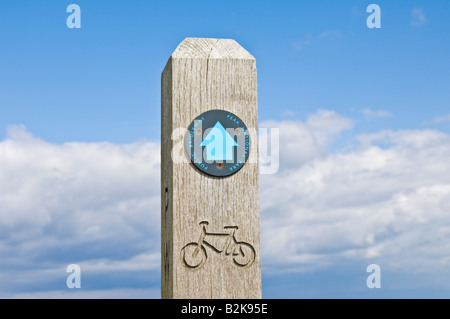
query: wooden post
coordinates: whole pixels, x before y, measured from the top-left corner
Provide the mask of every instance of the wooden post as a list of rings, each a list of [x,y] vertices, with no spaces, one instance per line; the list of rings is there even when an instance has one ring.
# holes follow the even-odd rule
[[[162,277],[161,284],[162,298],[261,298],[260,234],[259,215],[259,180],[257,126],[257,81],[255,59],[234,40],[222,39],[187,38],[178,46],[169,59],[162,73],[161,86],[161,157]],[[222,177],[211,176],[197,169],[184,153],[184,136],[193,120],[208,110],[222,110],[238,116],[246,125],[251,138],[250,159],[233,175]],[[181,153],[186,160],[179,161]]]

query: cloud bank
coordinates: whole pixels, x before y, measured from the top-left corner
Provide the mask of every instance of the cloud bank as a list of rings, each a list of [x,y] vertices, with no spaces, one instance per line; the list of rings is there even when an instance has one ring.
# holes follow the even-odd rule
[[[435,130],[386,130],[371,134],[351,136],[357,143],[350,149],[339,151],[332,147],[344,132],[351,132],[354,120],[328,110],[319,110],[304,121],[269,121],[260,123],[260,127],[278,127],[280,131],[280,170],[275,175],[261,175],[261,230],[263,275],[312,272],[329,267],[341,267],[356,262],[381,264],[382,268],[429,276],[423,286],[442,285],[448,287],[450,283],[441,282],[438,276],[449,275],[450,253],[450,136]],[[23,126],[9,128],[7,139],[0,142],[0,297],[119,297],[159,297],[160,236],[159,143],[144,141],[123,145],[108,143],[74,143],[52,144],[35,137]],[[67,264],[78,263],[82,270],[82,289],[72,292],[65,285]]]
[[[106,285],[117,273],[124,272],[146,273],[159,270],[159,201],[159,143],[139,142],[128,145],[116,145],[109,143],[67,143],[60,145],[48,143],[31,135],[24,127],[11,127],[8,132],[9,137],[0,144],[0,295],[8,296],[30,288],[37,291],[50,287],[60,279],[60,289],[65,289],[66,265],[73,263],[79,264],[83,272],[83,278],[89,275],[101,275],[103,282],[96,282],[99,286]]]
[[[407,130],[397,131],[385,130],[377,133],[357,136],[358,147],[348,152],[320,152],[324,146],[316,140],[298,138],[291,147],[296,153],[289,153],[289,157],[298,154],[316,154],[297,165],[282,165],[278,175],[261,175],[262,244],[267,269],[271,271],[289,271],[305,272],[320,268],[354,262],[378,263],[394,271],[406,270],[410,273],[430,275],[437,273],[449,275],[450,249],[450,154],[450,135],[430,130]],[[308,126],[302,123],[286,122],[280,124],[280,136],[286,131],[289,136],[293,126],[308,132]],[[333,127],[341,127],[342,118]],[[449,283],[438,283],[450,287]]]

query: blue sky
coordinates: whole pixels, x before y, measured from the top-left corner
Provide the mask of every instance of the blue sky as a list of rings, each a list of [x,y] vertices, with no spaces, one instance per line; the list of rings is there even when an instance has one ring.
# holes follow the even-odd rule
[[[450,240],[448,156],[450,148],[450,42],[449,1],[388,1],[188,1],[15,1],[7,0],[0,2],[0,182],[2,211],[0,221],[0,283],[0,296],[64,296],[114,297],[119,296],[159,297],[159,188],[151,181],[159,181],[160,79],[166,60],[185,37],[233,38],[257,59],[259,120],[262,127],[280,128],[280,172],[261,178],[261,214],[263,254],[263,296],[280,298],[327,297],[449,297]],[[78,262],[83,270],[83,288],[76,293],[65,288],[65,265]],[[383,285],[378,291],[365,287],[366,267],[373,262],[382,265]],[[81,29],[68,29],[66,7],[73,2],[81,6]],[[366,24],[368,4],[375,3],[381,7],[381,29],[368,29]],[[284,231],[293,234],[290,224],[301,230],[287,242],[271,240]],[[279,191],[286,201],[280,206]]]
[[[1,128],[13,124],[23,124],[36,135],[53,142],[78,141],[106,141],[125,143],[141,138],[158,139],[160,128],[149,124],[148,119],[158,117],[160,105],[160,74],[170,54],[185,37],[218,37],[235,39],[256,57],[258,66],[259,114],[261,120],[283,118],[280,110],[293,111],[300,120],[320,109],[332,109],[344,115],[359,118],[363,109],[386,110],[396,116],[377,123],[363,120],[357,123],[356,130],[379,129],[382,125],[399,128],[418,127],[424,122],[447,113],[449,66],[447,60],[450,44],[446,39],[449,28],[445,1],[422,1],[378,2],[382,10],[382,29],[368,29],[365,23],[367,2],[357,1],[287,1],[275,4],[267,1],[232,1],[222,2],[200,1],[180,2],[132,1],[78,1],[82,11],[82,29],[68,29],[65,24],[67,3],[59,1],[3,1],[0,5],[0,39],[2,47],[1,107],[7,110],[0,120]],[[427,19],[422,25],[415,25],[412,10],[420,8]]]

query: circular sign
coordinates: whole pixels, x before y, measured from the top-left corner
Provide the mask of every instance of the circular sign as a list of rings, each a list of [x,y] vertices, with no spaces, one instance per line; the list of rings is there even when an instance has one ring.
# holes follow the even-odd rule
[[[250,148],[251,143],[249,133],[246,125],[239,117],[230,112],[222,110],[210,110],[201,114],[194,119],[189,126],[185,138],[185,146],[186,152],[194,166],[204,173],[213,176],[223,177],[232,175],[242,168],[249,158]]]

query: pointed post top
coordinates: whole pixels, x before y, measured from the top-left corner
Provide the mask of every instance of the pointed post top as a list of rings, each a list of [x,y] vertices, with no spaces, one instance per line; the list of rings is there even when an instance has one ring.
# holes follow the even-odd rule
[[[232,59],[255,60],[253,56],[233,39],[203,38],[187,38],[180,43],[171,56],[174,59],[198,58],[213,59]]]

